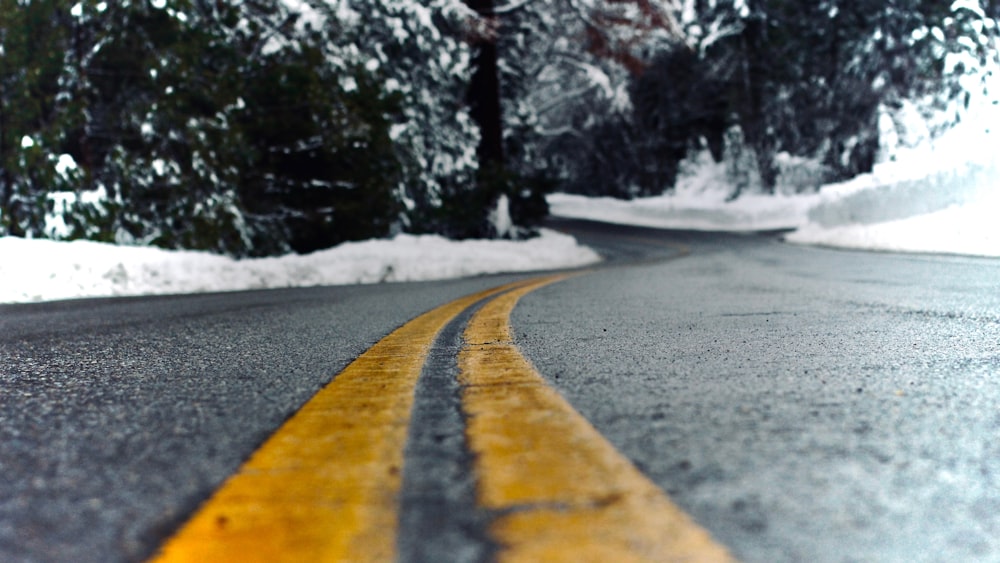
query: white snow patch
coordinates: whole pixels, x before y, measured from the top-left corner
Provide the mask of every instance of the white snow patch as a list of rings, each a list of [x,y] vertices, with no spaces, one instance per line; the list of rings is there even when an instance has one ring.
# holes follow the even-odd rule
[[[68,177],[70,173],[78,169],[77,163],[76,162],[71,155],[63,153],[59,156],[55,167],[58,174],[63,177]]]
[[[1000,108],[995,102],[996,92],[1000,91],[1000,82],[994,76],[987,95],[976,98],[961,123],[934,141],[918,126],[920,121],[906,114],[896,128],[916,135],[910,140],[911,148],[890,146],[892,161],[879,163],[873,172],[844,183],[823,187],[821,200],[810,210],[808,223],[786,237],[789,242],[886,251],[926,252],[1000,257],[1000,223],[995,219],[1000,206],[1000,163],[996,158],[996,148],[1000,142]]]
[[[993,257],[1000,257],[1000,230],[996,225],[995,213],[1000,207],[1000,197],[981,200],[979,207],[955,205],[942,210],[909,218],[866,225],[843,225],[824,228],[816,225],[809,225],[785,237],[791,242],[846,248],[889,251],[973,255]]]
[[[510,214],[509,203],[509,197],[505,194],[501,194],[498,198],[494,208],[490,212],[488,217],[496,235],[502,238],[510,237],[514,230],[514,225]]]
[[[129,247],[85,241],[63,242],[0,236],[0,302],[25,302],[86,297],[186,293],[271,288],[444,279],[504,272],[516,272],[585,266],[601,260],[594,251],[577,243],[571,236],[544,229],[539,237],[525,241],[487,240],[453,241],[437,236],[399,235],[392,239],[348,243],[308,255],[291,255],[273,258],[237,260],[204,252],[170,251],[148,247]]]
[[[953,13],[961,9],[967,10],[973,13],[978,17],[982,19],[986,19],[986,15],[981,6],[978,0],[956,0],[952,5],[950,9]]]
[[[389,135],[391,140],[396,141],[408,130],[408,124],[394,124],[390,126]]]

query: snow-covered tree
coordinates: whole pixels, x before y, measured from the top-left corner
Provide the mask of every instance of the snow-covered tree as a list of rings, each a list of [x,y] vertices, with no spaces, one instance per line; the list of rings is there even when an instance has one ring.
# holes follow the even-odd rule
[[[631,78],[644,72],[652,55],[664,45],[677,42],[677,29],[669,2],[584,0],[562,0],[555,2],[513,1],[494,8],[498,40],[505,135],[504,140],[506,164],[524,178],[535,178],[542,186],[555,180],[572,190],[636,195],[637,153],[631,150],[636,144],[629,123],[632,106],[628,86]]]
[[[23,122],[4,126],[2,148],[5,162],[0,217],[9,233],[43,235],[48,192],[69,189],[78,195],[58,198],[64,236],[214,250],[240,256],[314,250],[346,240],[385,235],[400,229],[452,232],[463,219],[445,212],[449,199],[474,190],[476,131],[464,106],[470,67],[464,27],[468,12],[460,1],[386,2],[379,0],[139,0],[24,3],[13,1],[4,3],[4,48],[23,58],[5,57],[3,116]],[[54,71],[46,75],[46,95],[58,99],[59,120],[23,112],[24,99],[43,99],[32,88],[42,63],[36,53],[55,53]],[[32,29],[39,41],[37,50],[27,38]],[[24,24],[30,15],[39,23],[36,30]],[[59,32],[50,40],[43,30]]]
[[[63,3],[55,0],[38,0],[31,2],[0,0],[0,233],[21,236],[39,236],[43,234],[48,192],[53,189],[67,189],[62,176],[57,173],[57,149],[64,136],[65,104],[61,97],[60,77],[63,63],[62,56],[70,40],[66,25],[68,13]]]
[[[920,114],[931,137],[996,96],[997,6],[974,0],[945,3],[918,0],[796,3],[779,0],[321,0],[0,0],[0,226],[6,234],[107,240],[213,250],[240,256],[306,252],[345,241],[406,231],[443,233],[452,236],[518,236],[506,218],[524,226],[545,213],[544,193],[560,182],[565,189],[630,197],[669,190],[687,153],[707,148],[716,159],[729,159],[736,191],[773,190],[777,180],[776,158],[783,153],[814,163],[818,182],[848,177],[871,168],[890,128],[904,145],[903,112]],[[60,231],[46,231],[53,217]]]
[[[892,121],[892,130],[886,132],[894,138],[883,140],[882,146],[888,153],[883,157],[892,158],[896,146],[911,146],[936,138],[958,124],[984,111],[995,111],[1000,101],[1000,4],[974,0],[959,0],[952,3],[947,13],[934,19],[929,18],[914,30],[908,39],[911,49],[917,45],[925,55],[920,73],[916,76],[909,91],[890,90],[883,101],[883,117]]]
[[[658,56],[642,76],[634,81],[633,99],[638,109],[634,124],[654,129],[653,142],[678,152],[708,148],[716,158],[736,154],[743,164],[729,167],[740,172],[733,180],[736,198],[744,190],[774,191],[777,181],[776,157],[782,153],[814,160],[825,173],[815,178],[815,184],[847,178],[871,169],[880,148],[879,117],[913,98],[959,100],[956,75],[967,76],[966,68],[983,68],[980,63],[953,64],[961,56],[981,61],[996,56],[996,46],[987,39],[996,29],[978,0],[947,3],[911,0],[888,3],[827,0],[807,4],[770,0],[685,0],[677,16],[687,41]]]
[[[472,14],[460,0],[440,0],[412,1],[354,0],[343,5],[350,6],[352,15],[340,20],[353,22],[356,41],[340,43],[340,52],[356,60],[379,77],[385,89],[401,99],[402,114],[392,128],[392,138],[405,173],[399,188],[399,196],[404,206],[400,228],[421,232],[437,232],[454,236],[469,236],[484,219],[486,210],[468,204],[476,189],[475,176],[479,166],[476,150],[479,133],[469,114],[466,93],[472,72],[470,47],[467,41],[467,25]]]

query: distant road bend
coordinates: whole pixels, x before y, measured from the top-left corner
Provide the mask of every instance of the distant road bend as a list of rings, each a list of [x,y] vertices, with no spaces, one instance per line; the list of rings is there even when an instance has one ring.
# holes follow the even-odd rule
[[[586,271],[490,276],[461,280],[0,306],[0,561],[340,560],[463,561],[515,560],[786,561],[1000,561],[1000,260],[850,252],[786,245],[775,236],[674,232],[553,219],[551,226],[570,232],[608,257],[605,264]]]

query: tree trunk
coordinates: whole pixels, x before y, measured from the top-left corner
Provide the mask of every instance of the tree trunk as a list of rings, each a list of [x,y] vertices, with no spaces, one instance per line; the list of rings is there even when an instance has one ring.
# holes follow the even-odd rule
[[[17,219],[17,214],[13,208],[13,201],[14,179],[8,167],[8,147],[5,141],[8,134],[6,99],[6,90],[0,84],[0,211],[5,217],[7,228],[0,235],[19,236],[24,237],[24,232],[20,229]]]
[[[767,122],[765,113],[764,86],[767,79],[768,65],[764,52],[765,30],[764,14],[752,7],[752,17],[746,21],[742,35],[743,57],[743,75],[744,97],[741,123],[747,143],[753,148],[756,154],[758,169],[763,189],[768,193],[774,193],[776,181],[776,173],[773,163],[774,149],[772,136],[767,130]]]
[[[469,87],[467,100],[470,106],[470,115],[477,125],[481,135],[477,151],[481,168],[503,168],[503,158],[502,129],[497,42],[496,33],[482,33],[474,37],[472,44],[474,49],[473,64],[474,68]],[[467,5],[485,19],[493,18],[494,0],[466,0]]]

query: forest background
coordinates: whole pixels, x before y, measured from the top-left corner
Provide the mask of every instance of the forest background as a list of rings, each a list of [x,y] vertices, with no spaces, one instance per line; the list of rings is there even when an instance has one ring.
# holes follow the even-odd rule
[[[239,257],[311,252],[343,242],[406,233],[440,233],[453,238],[525,237],[546,214],[545,194],[555,190],[630,198],[672,191],[682,163],[700,153],[725,163],[731,194],[802,192],[866,172],[899,148],[918,144],[955,126],[998,64],[1000,1],[826,0],[811,2],[780,0],[219,0],[0,0],[0,235],[76,239],[206,250]]]

